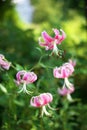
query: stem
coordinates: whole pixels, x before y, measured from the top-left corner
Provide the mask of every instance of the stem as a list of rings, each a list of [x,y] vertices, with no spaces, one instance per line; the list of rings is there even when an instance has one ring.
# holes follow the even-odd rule
[[[40,63],[43,57],[48,56],[48,54],[44,54],[46,55],[41,56],[38,62],[39,63]]]
[[[11,67],[17,71],[16,67],[12,64],[11,63]]]
[[[41,59],[42,61],[43,57],[48,56],[48,54],[44,54],[46,55],[41,56],[39,60],[30,70],[30,71],[34,69],[39,67],[40,65],[41,67]]]

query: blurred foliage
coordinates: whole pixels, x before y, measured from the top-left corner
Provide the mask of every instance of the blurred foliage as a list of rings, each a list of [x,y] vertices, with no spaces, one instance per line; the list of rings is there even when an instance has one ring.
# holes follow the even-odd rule
[[[39,109],[33,108],[29,105],[30,96],[23,94],[18,94],[17,91],[18,89],[14,83],[16,72],[12,68],[8,71],[0,71],[0,114],[1,112],[0,121],[0,129],[3,130],[49,130],[47,129],[55,130],[59,130],[57,129],[64,130],[87,130],[87,100],[86,102],[87,96],[87,56],[86,41],[87,43],[86,34],[86,24],[84,4],[85,4],[83,0],[66,0],[66,2],[63,0],[31,0],[31,2],[34,6],[35,10],[33,16],[33,24],[27,25],[20,20],[17,13],[14,9],[15,5],[11,4],[11,0],[0,0],[0,54],[4,54],[8,60],[12,62],[16,67],[17,70],[26,69],[30,69],[37,64],[37,63],[42,54],[43,55],[41,61],[34,70],[38,77],[38,81],[31,85],[31,89],[33,90],[35,95],[42,92],[48,92],[48,91],[52,93],[54,98],[53,103],[50,105],[55,108],[57,107],[60,109],[57,111],[50,111],[53,117],[45,117],[41,118],[38,116],[39,112]],[[77,100],[73,103],[69,103],[64,97],[60,97],[57,93],[57,88],[62,85],[62,80],[54,79],[52,72],[53,67],[58,66],[65,62],[71,58],[76,59],[77,63],[74,74],[70,79],[73,83],[74,81],[76,91],[71,95]],[[46,30],[49,34],[53,35],[52,28],[58,28],[58,29],[62,28],[66,33],[67,37],[63,43],[58,48],[66,51],[65,56],[60,59],[54,56],[53,57],[49,57],[50,52],[46,52],[43,48],[39,47],[38,42],[38,37],[40,37],[43,30]],[[74,80],[71,80],[73,76]],[[52,68],[48,67],[51,66]]]
[[[1,20],[5,19],[6,13],[6,12],[10,10],[10,12],[13,7],[11,3],[11,0],[0,0],[0,20]]]
[[[72,15],[70,13],[71,9],[74,16],[75,15],[75,11],[77,11],[80,16],[82,15],[83,17],[85,14],[85,4],[83,0],[67,0],[66,2],[63,0],[47,0],[49,1],[43,0],[31,0],[31,3],[37,6],[35,6],[35,11],[33,16],[33,20],[35,23],[48,22],[51,24],[52,24],[52,26],[60,24],[60,22],[64,20],[64,22],[67,18],[69,21],[70,17],[72,20]]]

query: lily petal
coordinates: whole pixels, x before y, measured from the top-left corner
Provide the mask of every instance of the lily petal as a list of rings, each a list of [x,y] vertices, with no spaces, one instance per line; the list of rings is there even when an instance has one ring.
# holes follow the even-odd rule
[[[47,42],[52,42],[53,40],[53,38],[49,36],[47,32],[45,31],[43,31],[42,34],[42,38]]]

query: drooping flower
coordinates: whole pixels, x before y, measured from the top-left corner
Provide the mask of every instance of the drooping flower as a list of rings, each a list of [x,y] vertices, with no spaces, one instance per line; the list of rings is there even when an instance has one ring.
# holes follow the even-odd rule
[[[67,63],[63,64],[63,65],[59,67],[55,67],[53,71],[53,74],[55,78],[64,78],[62,79],[67,78],[70,76],[71,76],[74,71],[74,66],[73,68],[72,64],[68,63]]]
[[[47,105],[50,109],[55,110],[48,104],[52,102],[53,98],[52,94],[50,93],[43,93],[38,96],[33,96],[30,101],[30,105],[37,108],[41,108],[41,118],[43,115],[44,114],[48,116],[50,116],[50,112],[49,114],[46,109]]]
[[[5,55],[0,54],[0,67],[3,69],[9,70],[9,69],[11,65],[11,63],[6,60],[4,56]]]
[[[19,92],[19,93],[23,91],[24,92],[28,94],[32,93],[26,89],[26,87],[27,85],[32,83],[36,81],[37,79],[37,75],[33,72],[28,72],[24,70],[22,70],[20,71],[16,74],[16,80],[15,81],[17,85],[22,87],[20,91]]]
[[[74,84],[69,83],[68,85],[68,87],[65,83],[62,88],[58,88],[58,93],[63,96],[66,96],[69,101],[73,101],[73,100],[70,94],[72,94],[73,93],[75,89],[73,85]]]
[[[59,30],[56,30],[58,29],[53,29],[53,30],[55,34],[55,36],[53,37],[49,36],[47,32],[45,31],[42,32],[42,36],[43,42],[42,42],[40,37],[39,39],[39,45],[45,47],[46,50],[54,50],[51,52],[57,55],[59,55],[59,49],[57,48],[57,44],[61,44],[61,43],[66,37],[66,36],[65,32],[61,29],[60,30],[62,32],[62,34],[61,36]]]
[[[62,88],[60,88],[62,89],[58,88],[58,93],[63,96],[67,96],[67,99],[70,101],[72,101],[71,95],[70,94],[74,92],[74,85],[73,84],[69,82],[68,77],[71,76],[74,71],[74,66],[70,63],[66,63],[62,65],[62,66],[54,68],[53,73],[54,77],[56,78],[60,78],[64,79],[64,83]]]

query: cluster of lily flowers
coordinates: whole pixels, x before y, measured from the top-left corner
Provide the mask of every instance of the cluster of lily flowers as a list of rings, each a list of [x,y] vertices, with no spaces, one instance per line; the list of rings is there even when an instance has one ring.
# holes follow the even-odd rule
[[[62,88],[58,88],[58,93],[62,96],[66,96],[69,101],[73,101],[72,97],[71,96],[71,95],[74,91],[75,89],[73,84],[69,82],[69,79],[68,79],[72,74],[74,71],[74,67],[76,64],[76,62],[71,60],[67,61],[69,62],[63,64],[63,65],[59,67],[55,67],[53,70],[53,76],[56,78],[60,79],[64,79],[64,83]],[[56,54],[58,57],[60,51],[57,46],[58,44],[62,44],[61,43],[66,37],[66,35],[64,31],[62,30],[53,29],[55,36],[53,37],[49,36],[47,32],[45,31],[42,32],[42,37],[43,41],[42,42],[40,37],[39,40],[39,45],[43,47],[45,47],[46,50],[52,50],[51,55],[54,54]],[[20,91],[19,89],[18,93],[19,93],[23,92],[31,95],[32,93],[31,91],[27,90],[27,85],[34,83],[37,79],[37,75],[33,72],[28,71],[24,70],[20,70],[22,71],[17,72],[15,82],[17,86],[19,86]],[[42,117],[44,113],[45,115],[50,116],[50,114],[51,113],[47,112],[46,107],[48,107],[53,110],[56,110],[54,109],[50,106],[50,104],[53,100],[53,97],[51,93],[47,92],[48,93],[42,93],[37,96],[33,96],[30,100],[30,105],[37,108],[41,108],[42,112],[41,110],[41,115]],[[11,63],[6,60],[4,56],[5,55],[0,54],[0,68],[4,69],[9,70],[9,69],[11,65]],[[60,30],[62,33],[62,35],[60,35]]]

